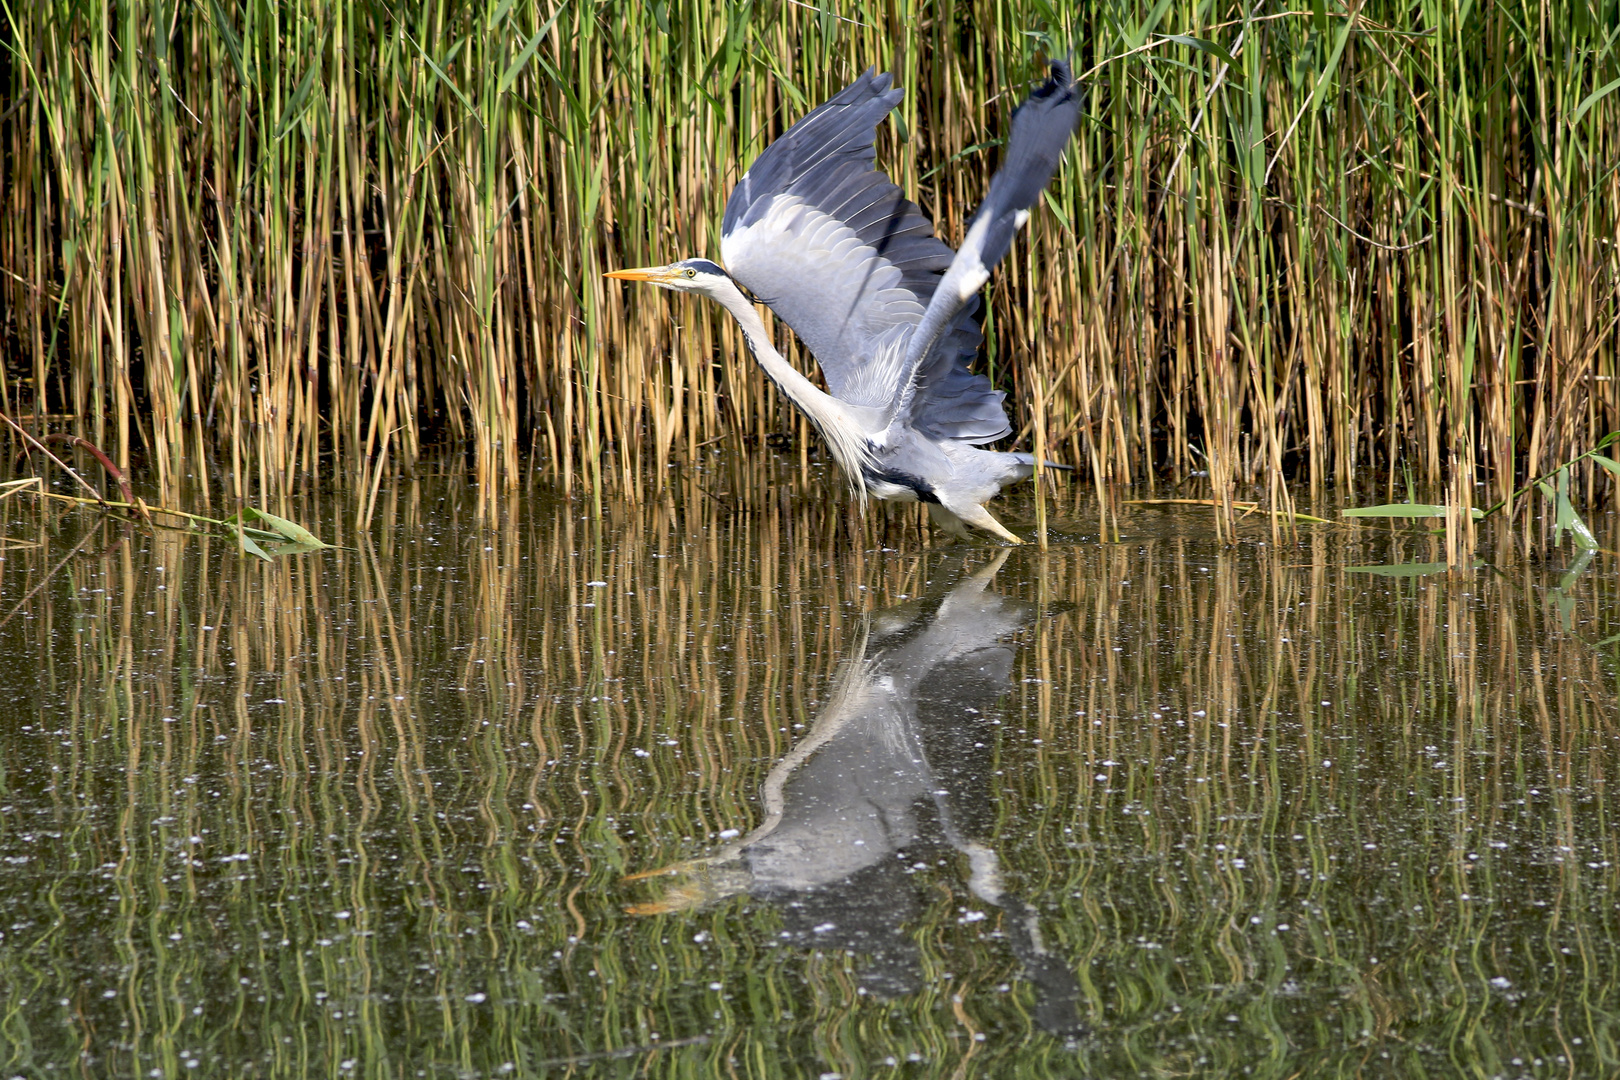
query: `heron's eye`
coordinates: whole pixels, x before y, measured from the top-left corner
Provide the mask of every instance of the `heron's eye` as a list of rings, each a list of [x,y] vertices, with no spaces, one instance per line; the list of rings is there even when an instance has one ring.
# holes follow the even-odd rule
[[[696,273],[695,269],[689,268],[684,269],[684,276],[689,279],[696,278]]]

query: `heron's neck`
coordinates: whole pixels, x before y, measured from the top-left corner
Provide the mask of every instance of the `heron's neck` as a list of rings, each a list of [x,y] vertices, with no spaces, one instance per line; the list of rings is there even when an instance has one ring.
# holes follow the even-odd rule
[[[711,293],[735,318],[757,363],[787,398],[815,425],[853,486],[864,496],[863,472],[872,459],[871,439],[851,407],[823,391],[795,368],[774,348],[764,325],[753,306],[733,284],[727,282]]]
[[[768,333],[755,308],[733,284],[727,283],[715,291],[714,296],[735,318],[754,357],[764,371],[794,404],[819,424],[820,420],[816,413],[821,410],[841,411],[841,403],[824,392],[795,368],[773,347]]]

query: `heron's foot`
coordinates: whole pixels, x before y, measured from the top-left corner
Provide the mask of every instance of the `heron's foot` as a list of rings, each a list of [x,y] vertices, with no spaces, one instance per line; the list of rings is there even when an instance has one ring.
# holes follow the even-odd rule
[[[977,515],[963,518],[969,523],[977,526],[991,533],[1013,545],[1021,545],[1025,542],[1019,537],[1008,530],[983,506],[976,506]]]
[[[957,535],[968,535],[964,525],[971,525],[984,530],[1013,545],[1022,545],[1024,541],[1004,527],[983,505],[974,504],[962,510],[949,509],[939,504],[929,504],[930,515],[935,524]]]

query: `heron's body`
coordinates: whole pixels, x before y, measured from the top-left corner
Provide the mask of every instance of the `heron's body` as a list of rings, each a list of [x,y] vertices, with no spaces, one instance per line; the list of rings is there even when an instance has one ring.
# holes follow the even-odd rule
[[[927,503],[934,522],[959,533],[970,524],[1017,543],[983,505],[1004,487],[1034,474],[1033,455],[981,449],[1011,431],[1000,391],[967,367],[983,339],[974,319],[978,293],[1050,177],[1078,117],[1078,102],[1066,65],[1054,64],[1052,77],[1016,113],[1005,158],[957,253],[936,238],[922,213],[874,166],[873,129],[899,101],[902,92],[871,71],[789,129],[757,158],[730,196],[722,229],[721,252],[727,268],[702,259],[608,275],[708,295],[732,313],[762,370],[814,424],[860,497]],[[742,285],[791,326],[816,358],[830,392],[821,390],[778,353]]]

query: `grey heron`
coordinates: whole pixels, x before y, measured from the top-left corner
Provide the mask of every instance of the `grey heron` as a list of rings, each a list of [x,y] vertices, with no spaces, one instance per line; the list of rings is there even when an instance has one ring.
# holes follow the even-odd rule
[[[1048,79],[1016,110],[1002,162],[956,253],[935,236],[922,211],[875,167],[874,130],[904,96],[887,75],[869,69],[847,88],[802,118],[762,152],[730,193],[719,242],[725,267],[698,257],[663,266],[613,271],[605,276],[709,296],[734,316],[757,363],[782,393],[813,423],[859,498],[925,502],[936,525],[963,536],[971,524],[1012,543],[1021,543],[983,505],[1005,486],[1032,476],[1037,463],[1032,454],[981,449],[1011,431],[1000,390],[967,366],[984,338],[976,323],[977,296],[1049,181],[1078,120],[1079,100],[1068,64],[1054,61]],[[830,392],[824,392],[779,353],[741,285],[791,327],[819,364]]]

